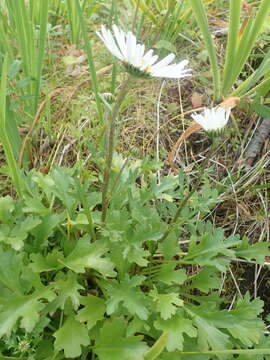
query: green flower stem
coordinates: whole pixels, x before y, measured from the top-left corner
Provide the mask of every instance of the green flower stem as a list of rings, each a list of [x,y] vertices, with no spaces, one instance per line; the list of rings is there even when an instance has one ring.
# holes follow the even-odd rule
[[[160,241],[161,242],[163,242],[168,236],[172,231],[174,229],[174,225],[179,217],[182,210],[185,206],[188,201],[195,191],[196,191],[197,187],[194,186],[193,188],[185,197],[181,202],[173,218],[169,223],[169,226],[167,230],[164,234]]]
[[[230,355],[235,354],[252,356],[257,355],[266,355],[270,354],[270,349],[234,349],[230,350],[220,350],[208,351],[204,351],[196,352],[198,351],[188,352],[182,352],[178,354],[180,355],[193,355],[197,354],[222,355]]]
[[[112,185],[112,189],[111,191],[112,193],[116,190],[121,178],[123,172],[127,165],[129,161],[129,158],[127,157],[124,163],[121,168],[117,177]]]
[[[121,105],[124,99],[127,92],[127,89],[131,76],[128,76],[123,82],[120,88],[120,91],[118,95],[115,103],[111,112],[109,116],[107,125],[108,129],[107,134],[106,159],[104,174],[104,178],[102,190],[102,222],[105,222],[108,206],[108,191],[111,172],[111,167],[112,165],[114,146],[115,124],[119,111]]]
[[[211,156],[214,152],[215,151],[217,142],[213,140],[210,150],[207,155],[203,162],[200,166],[200,168],[197,181],[193,186],[192,190],[188,193],[180,203],[180,204],[174,216],[170,222],[169,221],[169,226],[167,230],[164,234],[160,241],[160,242],[164,241],[173,230],[174,226],[180,215],[182,210],[185,206],[188,201],[194,193],[194,192],[198,190],[200,185],[200,181],[204,172],[204,170]]]
[[[144,359],[147,360],[155,360],[162,352],[167,344],[169,336],[169,334],[168,332],[164,332],[158,339],[154,344],[144,355]]]

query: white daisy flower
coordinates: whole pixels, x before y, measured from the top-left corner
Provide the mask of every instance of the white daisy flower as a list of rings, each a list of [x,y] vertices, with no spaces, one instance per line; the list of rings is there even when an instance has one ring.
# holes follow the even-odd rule
[[[113,31],[107,30],[102,24],[101,31],[97,33],[97,34],[111,53],[116,57],[123,62],[128,71],[134,75],[145,77],[179,78],[190,76],[191,69],[185,69],[188,63],[188,60],[184,60],[179,63],[172,63],[175,57],[175,55],[171,53],[158,62],[158,56],[154,54],[152,48],[145,53],[145,46],[138,43],[134,34],[130,31],[126,33],[120,29],[115,25],[112,26]]]
[[[198,114],[196,113],[191,115],[194,121],[201,125],[204,130],[209,132],[214,131],[219,131],[224,128],[228,121],[230,115],[231,109],[232,108],[228,108],[218,107],[216,109],[212,108],[213,109],[209,109],[205,108],[203,113],[202,114]]]

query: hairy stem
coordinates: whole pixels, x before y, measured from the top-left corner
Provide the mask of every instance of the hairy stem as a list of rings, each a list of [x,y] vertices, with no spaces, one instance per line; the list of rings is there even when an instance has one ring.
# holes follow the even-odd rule
[[[115,124],[119,111],[120,107],[125,97],[130,78],[130,76],[128,76],[121,85],[120,90],[115,103],[111,112],[109,116],[107,125],[108,127],[108,132],[106,151],[106,161],[104,173],[104,178],[102,190],[102,222],[105,222],[108,206],[108,191],[111,172],[111,168],[113,156],[114,147]]]

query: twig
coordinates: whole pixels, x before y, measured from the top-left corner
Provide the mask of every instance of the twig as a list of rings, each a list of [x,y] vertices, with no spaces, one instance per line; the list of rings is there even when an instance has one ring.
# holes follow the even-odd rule
[[[234,305],[235,301],[237,297],[237,296],[236,292],[233,297],[232,301],[228,309],[228,311],[231,311]]]
[[[229,271],[231,275],[236,288],[241,298],[242,300],[243,298],[243,297],[241,293],[240,289],[233,273],[230,267],[229,266]]]
[[[262,122],[260,126],[258,128],[245,152],[245,156],[248,166],[252,166],[254,163],[256,158],[259,154],[264,143],[269,136],[270,134],[270,118],[265,118]]]
[[[270,262],[264,262],[263,264],[259,264],[259,263],[255,261],[242,259],[238,258],[228,258],[229,260],[234,261],[240,262],[253,264],[266,266],[270,266]]]
[[[262,265],[258,266],[256,263],[255,268],[254,284],[254,297],[256,300],[257,296],[258,284],[257,284],[259,276],[263,267]]]

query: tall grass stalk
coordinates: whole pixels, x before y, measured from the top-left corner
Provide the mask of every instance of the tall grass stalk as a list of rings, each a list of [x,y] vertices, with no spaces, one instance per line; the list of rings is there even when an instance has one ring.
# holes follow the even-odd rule
[[[187,20],[191,11],[189,7],[186,11],[184,7],[184,2],[179,2],[175,6],[170,18],[169,17],[168,22],[164,30],[164,38],[169,41],[173,43],[176,39],[182,27]]]
[[[46,40],[47,30],[48,12],[49,0],[43,0],[40,5],[40,9],[39,20],[40,29],[38,43],[38,53],[36,67],[35,72],[36,70],[36,81],[35,96],[34,111],[36,112],[38,104],[38,98],[40,90],[41,81],[43,64],[45,53]]]
[[[0,8],[0,35],[1,33],[0,40],[0,51],[3,53],[8,53],[11,59],[13,56],[13,50],[10,44],[10,42],[7,35],[10,31],[10,27],[7,21],[7,17],[5,11],[2,6],[2,8]]]
[[[19,54],[22,60],[22,66],[25,77],[31,79],[29,86],[27,88],[29,100],[28,101],[30,116],[33,118],[38,106],[38,99],[40,88],[43,63],[45,51],[47,27],[49,0],[41,0],[39,8],[36,7],[36,3],[31,7],[26,0],[6,0],[6,5],[8,10],[9,20],[11,24],[14,38],[18,41]],[[39,12],[39,21],[37,25],[34,20],[37,15],[37,8]],[[38,37],[37,36],[37,26],[39,26]],[[11,41],[7,37],[6,42]]]
[[[136,11],[137,7],[145,18],[149,20],[156,28],[156,34],[153,40],[153,45],[158,40],[164,40],[173,43],[179,35],[179,33],[184,25],[188,20],[190,16],[192,10],[188,3],[189,2],[176,2],[175,0],[161,1],[158,2],[155,0],[146,1],[142,0],[132,0]]]
[[[91,77],[91,83],[95,97],[96,104],[99,118],[100,124],[104,125],[103,109],[101,101],[99,95],[99,90],[98,81],[97,77],[96,70],[93,58],[92,45],[88,36],[86,26],[83,15],[82,9],[80,5],[79,0],[74,0],[76,3],[76,7],[80,21],[81,28],[82,34],[84,41],[87,58]]]
[[[42,2],[40,1],[33,0],[29,0],[29,3],[30,17],[33,23],[38,23],[39,20],[40,8],[42,6]]]
[[[250,90],[244,93],[245,96],[250,96],[255,93],[262,95],[260,96],[264,96],[269,92],[270,86],[270,77],[268,77],[268,78],[264,80],[256,86]]]
[[[247,90],[249,94],[256,91],[258,85],[259,86],[261,85],[259,84],[255,87],[252,89],[251,88],[255,85],[263,78],[263,82],[268,81],[270,80],[270,74],[268,74],[268,72],[270,68],[270,50],[264,55],[263,60],[257,69],[243,82],[239,85],[237,89],[233,91],[232,95],[234,96],[238,96],[247,95]],[[251,91],[249,92],[249,88]]]
[[[236,32],[240,22],[240,13],[239,9],[242,1],[236,0],[230,0],[230,15],[229,42],[228,44],[229,48],[227,52],[229,56],[226,56],[225,69],[223,77],[223,94],[226,95],[231,91],[231,88],[237,79],[249,57],[268,14],[270,7],[270,0],[262,0],[260,3],[259,8],[255,16],[250,16],[242,34],[237,33],[239,38],[235,39]],[[231,42],[230,39],[230,33],[231,35]]]
[[[201,0],[190,0],[190,3],[204,40],[206,48],[208,52],[209,58],[211,64],[213,77],[214,95],[214,99],[217,100],[220,98],[220,73],[218,65],[217,55],[215,45],[209,27],[205,9]]]
[[[226,48],[226,52],[224,70],[223,77],[222,92],[226,92],[228,88],[228,84],[230,84],[232,80],[232,68],[234,64],[236,56],[236,52],[235,50],[237,47],[239,27],[240,25],[240,20],[241,4],[242,0],[230,0],[230,5],[229,26],[228,39]]]
[[[8,56],[5,56],[2,66],[1,80],[0,91],[0,140],[2,144],[4,150],[7,163],[13,182],[17,191],[20,196],[23,192],[23,184],[22,177],[15,158],[15,153],[12,145],[10,136],[9,131],[11,128],[7,122],[12,120],[6,117],[7,111],[7,87],[8,65]]]
[[[72,43],[77,45],[79,44],[80,36],[80,22],[78,14],[76,8],[76,3],[73,1],[75,0],[66,0],[67,10],[68,17],[71,31],[71,39]]]
[[[270,9],[270,0],[262,0],[256,13],[254,9],[245,17],[241,29],[240,26],[242,0],[230,0],[230,5],[229,26],[228,37],[224,67],[224,70],[221,77],[221,75],[217,60],[217,56],[215,47],[211,32],[210,32],[205,9],[202,0],[189,0],[200,29],[208,52],[213,75],[214,91],[214,97],[216,100],[221,96],[225,97],[233,95],[245,96],[247,91],[249,95],[261,88],[259,83],[255,88],[251,89],[254,85],[266,75],[266,77],[263,81],[264,85],[268,83],[267,71],[270,57],[269,52],[265,57],[262,65],[241,84],[236,90],[232,91],[232,87],[236,82],[238,77],[246,63],[255,44]]]
[[[110,26],[111,27],[114,23],[117,24],[118,24],[118,11],[117,2],[116,0],[112,0],[110,8],[109,18],[108,22]],[[135,9],[135,13],[136,15],[136,11]]]

